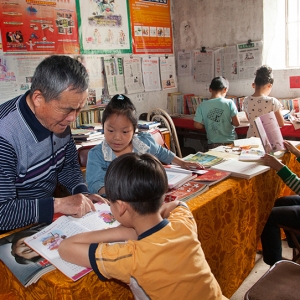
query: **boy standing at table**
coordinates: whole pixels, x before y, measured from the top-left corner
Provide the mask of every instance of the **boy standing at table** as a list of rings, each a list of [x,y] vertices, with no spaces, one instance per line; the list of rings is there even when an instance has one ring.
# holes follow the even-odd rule
[[[239,126],[240,122],[238,116],[238,112],[235,103],[231,100],[225,98],[227,92],[229,87],[229,83],[227,79],[223,77],[215,77],[212,81],[209,87],[209,91],[211,92],[211,96],[209,100],[205,100],[198,106],[194,120],[194,128],[201,129],[205,128],[208,141],[208,148],[211,149],[223,145],[232,144],[237,137],[234,126]]]
[[[110,229],[79,234],[66,239],[59,246],[59,255],[67,261],[87,267],[92,267],[101,280],[115,278],[124,282],[129,285],[136,299],[178,299],[179,295],[182,300],[207,299],[226,299],[222,294],[221,290],[206,260],[197,235],[197,227],[194,219],[186,204],[178,201],[164,203],[164,197],[168,187],[168,182],[164,167],[154,156],[147,154],[128,153],[120,156],[111,162],[105,177],[106,194],[110,202],[111,210],[116,219],[122,224],[118,227]]]

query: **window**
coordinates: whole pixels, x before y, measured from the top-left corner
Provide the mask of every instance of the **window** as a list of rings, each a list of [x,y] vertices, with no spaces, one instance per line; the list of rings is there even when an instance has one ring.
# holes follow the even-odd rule
[[[296,67],[300,66],[300,0],[286,0],[286,42],[287,40],[286,47],[286,63],[287,67]]]

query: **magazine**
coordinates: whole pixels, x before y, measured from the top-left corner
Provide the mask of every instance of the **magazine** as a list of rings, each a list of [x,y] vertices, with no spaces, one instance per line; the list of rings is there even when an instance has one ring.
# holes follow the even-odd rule
[[[37,281],[42,275],[51,271],[55,269],[55,268],[50,262],[28,247],[24,243],[24,238],[35,234],[47,226],[44,224],[40,224],[8,235],[0,239],[0,259],[21,283],[26,287]]]
[[[205,184],[209,186],[213,185],[227,178],[231,175],[231,172],[228,171],[214,170],[210,168],[207,172],[201,175],[198,175],[196,178],[192,179],[192,181],[201,183]]]
[[[165,200],[163,201],[168,202],[169,202],[177,200],[184,201],[184,202],[193,198],[203,193],[209,189],[208,185],[202,183],[190,181],[175,189],[170,190],[167,194],[166,192]]]
[[[57,250],[61,240],[79,233],[110,228],[118,226],[119,222],[115,219],[111,213],[109,205],[102,203],[96,203],[95,205],[96,211],[93,211],[80,218],[74,218],[70,216],[62,216],[46,227],[39,232],[25,239],[25,243],[53,264],[58,269],[72,280],[75,281],[82,277],[91,271],[93,269],[79,266],[67,262],[61,259]]]
[[[205,167],[210,167],[224,161],[224,158],[200,152],[195,153],[197,154],[193,154],[186,156],[188,157],[182,158],[186,161],[195,162],[202,164]]]
[[[278,151],[285,150],[285,147],[283,141],[283,137],[275,115],[273,111],[256,118],[255,118],[254,122],[257,128],[262,144],[264,148],[265,152],[269,154]]]

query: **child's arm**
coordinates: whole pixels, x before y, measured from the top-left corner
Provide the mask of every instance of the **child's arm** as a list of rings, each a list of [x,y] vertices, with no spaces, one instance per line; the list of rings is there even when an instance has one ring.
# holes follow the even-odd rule
[[[286,140],[284,140],[284,144],[285,148],[297,157],[297,158],[300,157],[300,151],[293,145],[288,141]]]
[[[165,203],[161,206],[160,213],[163,219],[164,218],[168,218],[170,214],[171,211],[175,209],[178,205],[180,201],[176,200],[171,202]]]
[[[204,124],[194,121],[194,127],[197,129],[203,129],[204,128]]]
[[[280,109],[276,111],[275,114],[279,127],[283,127],[284,125],[284,119],[280,111]]]
[[[87,267],[91,267],[89,257],[89,250],[90,244],[96,243],[109,242],[116,242],[128,240],[137,240],[137,235],[134,229],[125,227],[121,225],[117,227],[104,230],[100,230],[83,233],[72,236],[66,239],[61,242],[58,248],[59,254],[61,258],[69,262],[82,266]]]
[[[275,170],[278,171],[284,167],[284,164],[279,161],[276,157],[268,154],[265,154],[263,158],[262,156],[262,160],[263,160],[265,165],[269,166]]]
[[[175,156],[172,161],[172,163],[179,165],[182,168],[190,170],[191,169],[204,169],[205,167],[199,163],[195,162],[185,161],[182,159],[176,156]]]
[[[233,126],[237,126],[236,127],[240,125],[240,121],[238,117],[238,115],[236,115],[232,117],[232,122],[231,122]]]

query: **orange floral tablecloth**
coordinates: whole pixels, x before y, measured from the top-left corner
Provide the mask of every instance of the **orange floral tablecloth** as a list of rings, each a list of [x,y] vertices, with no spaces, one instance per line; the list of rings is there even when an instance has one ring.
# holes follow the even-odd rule
[[[188,204],[196,220],[198,227],[198,235],[207,260],[226,297],[230,298],[250,272],[255,263],[256,246],[265,223],[276,199],[280,196],[291,194],[291,190],[285,186],[273,169],[248,180],[237,178],[230,178],[213,186],[205,193],[189,201]],[[22,286],[8,270],[2,262],[0,262],[1,279],[0,284],[0,299],[31,299],[60,299],[69,300],[78,299],[82,300],[89,299],[133,299],[132,293],[126,285],[112,280],[102,283],[93,272],[92,272],[77,281],[73,282],[60,272],[56,270],[44,275],[38,282],[26,288]],[[282,160],[296,173],[300,172],[300,165],[288,152]]]

